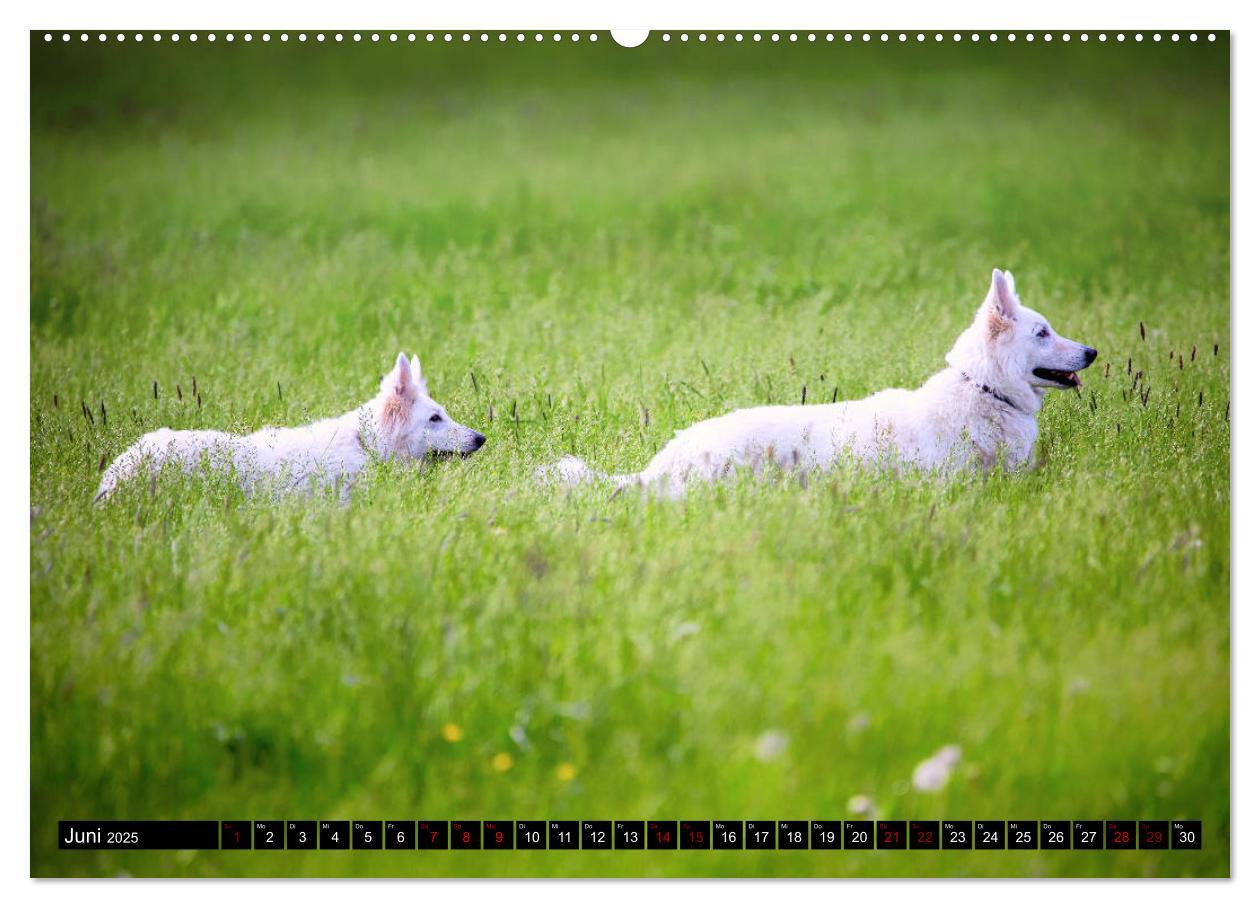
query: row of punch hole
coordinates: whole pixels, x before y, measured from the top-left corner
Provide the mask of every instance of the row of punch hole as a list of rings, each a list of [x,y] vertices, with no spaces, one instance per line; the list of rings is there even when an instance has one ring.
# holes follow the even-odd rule
[[[205,33],[133,33],[61,33],[45,32],[43,38],[46,43],[59,39],[66,44],[74,40],[105,42],[146,41],[179,43],[182,39],[192,43],[202,40],[213,43],[221,38],[229,44],[238,40],[249,43],[256,39],[264,42],[277,41],[320,42],[409,42],[446,43],[479,41],[485,43],[493,41],[524,43],[531,40],[539,44],[549,39],[553,42],[595,42],[601,39],[597,33],[487,32],[397,32],[345,33],[337,32],[259,33]],[[936,32],[782,33],[678,33],[662,32],[659,37],[660,42],[718,42],[799,42],[887,42],[908,43],[983,41],[996,43],[1004,39],[1008,42],[1016,42],[1022,37],[1025,42],[1079,41],[1085,43],[1094,40],[1101,43],[1150,40],[1157,43],[1166,40],[1176,43],[1183,39],[1182,33],[1075,33],[1022,33]],[[1183,36],[1191,42],[1200,41],[1199,33],[1191,32]],[[1217,34],[1209,32],[1205,36],[1208,42],[1217,41]]]

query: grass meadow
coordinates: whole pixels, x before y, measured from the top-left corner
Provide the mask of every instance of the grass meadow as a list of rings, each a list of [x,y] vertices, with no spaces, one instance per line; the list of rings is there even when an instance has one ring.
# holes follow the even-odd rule
[[[662,42],[448,43],[45,42],[32,36],[30,391],[31,873],[38,875],[809,875],[813,876],[1228,875],[1230,867],[1230,579],[1229,42],[987,43]],[[531,469],[571,451],[603,469],[638,469],[681,426],[740,406],[849,398],[925,380],[972,317],[996,265],[1013,270],[1024,301],[1101,353],[1080,391],[1048,397],[1034,463],[1020,473],[944,481],[835,471],[810,483],[741,481],[669,501],[537,488]],[[856,817],[865,798],[881,818],[1203,819],[1205,848],[1196,852],[58,852],[58,818],[371,819],[828,819]],[[249,500],[221,479],[131,485],[106,507],[90,506],[102,465],[148,429],[298,424],[360,405],[400,350],[418,353],[434,397],[490,440],[471,460],[372,467],[346,507],[331,499]],[[909,783],[916,764],[950,743],[964,756],[944,789],[920,793]]]

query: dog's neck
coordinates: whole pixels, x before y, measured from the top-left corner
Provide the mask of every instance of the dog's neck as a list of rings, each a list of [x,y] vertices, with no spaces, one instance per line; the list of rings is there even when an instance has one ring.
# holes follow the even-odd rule
[[[346,414],[346,419],[354,424],[354,439],[363,452],[373,454],[383,459],[389,459],[392,452],[392,446],[380,414],[380,408],[372,401]]]
[[[1009,397],[990,386],[974,379],[964,369],[956,369],[961,378],[978,391],[989,396],[1018,414],[1028,416],[1033,414],[1029,411],[1024,409]]]

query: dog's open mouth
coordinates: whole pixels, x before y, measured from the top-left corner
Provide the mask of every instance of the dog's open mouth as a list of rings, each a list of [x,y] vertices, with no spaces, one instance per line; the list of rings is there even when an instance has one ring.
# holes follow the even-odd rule
[[[1035,368],[1032,373],[1042,379],[1054,382],[1064,387],[1076,387],[1080,385],[1081,381],[1076,371],[1064,371],[1045,368]]]

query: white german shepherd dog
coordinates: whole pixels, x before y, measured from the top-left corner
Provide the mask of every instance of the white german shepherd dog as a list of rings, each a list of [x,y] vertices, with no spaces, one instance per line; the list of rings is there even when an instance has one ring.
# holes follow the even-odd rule
[[[666,495],[680,496],[689,481],[715,481],[745,467],[757,475],[769,467],[801,471],[828,468],[846,453],[860,462],[892,469],[902,465],[951,473],[968,469],[1017,466],[1030,459],[1037,433],[1036,417],[1046,390],[1079,387],[1078,371],[1095,361],[1097,350],[1057,335],[1042,315],[1020,304],[1012,273],[994,269],[989,292],[970,326],[961,334],[946,357],[947,366],[915,390],[893,389],[881,391],[861,400],[819,405],[758,406],[705,420],[678,432],[640,473],[605,475],[592,469],[574,455],[537,470],[538,477],[570,486],[592,480],[609,482],[619,487],[642,486]]]
[[[451,420],[445,409],[430,398],[417,358],[400,353],[393,369],[382,378],[378,394],[369,402],[340,416],[295,428],[268,427],[244,437],[210,429],[174,431],[166,427],[144,435],[105,470],[95,501],[107,500],[118,485],[145,468],[154,476],[167,462],[177,463],[186,473],[205,469],[231,471],[247,492],[268,481],[279,491],[308,491],[336,488],[344,499],[369,458],[418,460],[433,455],[470,455],[485,444],[485,435]]]

